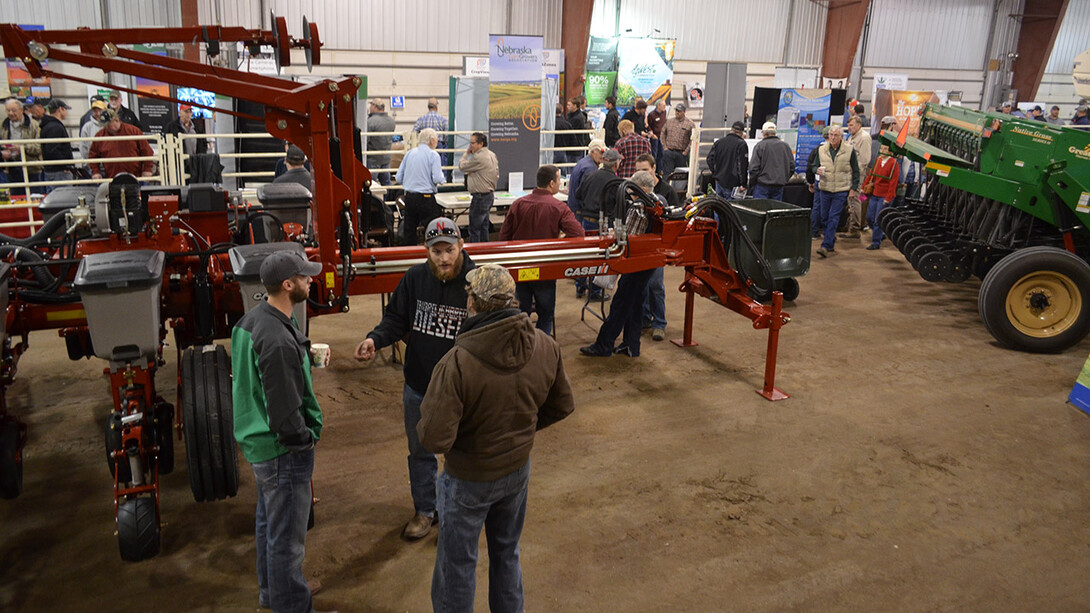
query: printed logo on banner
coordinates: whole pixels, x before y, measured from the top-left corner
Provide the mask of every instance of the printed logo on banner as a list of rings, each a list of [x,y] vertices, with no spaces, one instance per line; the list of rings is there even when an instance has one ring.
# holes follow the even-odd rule
[[[540,129],[540,121],[541,109],[539,105],[532,105],[524,108],[522,115],[522,120],[523,124],[527,129],[536,131]]]

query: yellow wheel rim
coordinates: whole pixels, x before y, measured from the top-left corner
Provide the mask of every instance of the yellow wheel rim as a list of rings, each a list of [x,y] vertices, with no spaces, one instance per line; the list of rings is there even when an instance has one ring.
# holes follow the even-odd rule
[[[1009,321],[1020,333],[1037,338],[1046,338],[1055,336],[1064,332],[1076,323],[1082,310],[1082,298],[1081,293],[1073,281],[1066,275],[1053,271],[1037,271],[1024,276],[1013,285],[1007,295],[1006,308]]]

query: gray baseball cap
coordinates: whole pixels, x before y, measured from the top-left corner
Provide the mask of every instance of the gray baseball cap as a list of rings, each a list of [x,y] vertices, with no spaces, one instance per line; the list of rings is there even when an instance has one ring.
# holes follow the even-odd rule
[[[432,220],[428,225],[425,232],[425,244],[429,247],[438,242],[445,242],[453,244],[457,244],[461,237],[459,228],[453,220],[444,217],[440,217]]]
[[[623,156],[617,151],[613,149],[609,149],[604,152],[603,157],[604,161],[611,161],[615,162],[623,159]]]
[[[266,286],[274,286],[297,275],[316,276],[322,271],[321,263],[307,261],[301,253],[293,251],[277,251],[266,257],[261,265],[259,273],[262,284]]]

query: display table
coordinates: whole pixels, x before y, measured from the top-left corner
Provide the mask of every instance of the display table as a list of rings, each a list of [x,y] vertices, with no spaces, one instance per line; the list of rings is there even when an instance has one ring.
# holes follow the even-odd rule
[[[436,201],[442,208],[447,216],[457,222],[459,216],[468,213],[472,195],[465,191],[459,192],[444,192],[436,195]],[[501,220],[510,206],[517,199],[531,192],[524,192],[518,193],[503,191],[505,192],[495,192],[492,213],[494,217],[498,216]],[[554,196],[562,202],[566,202],[568,194],[558,193]]]

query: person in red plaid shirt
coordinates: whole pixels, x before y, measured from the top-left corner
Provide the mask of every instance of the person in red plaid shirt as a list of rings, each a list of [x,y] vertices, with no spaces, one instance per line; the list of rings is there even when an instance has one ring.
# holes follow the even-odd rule
[[[626,179],[631,177],[636,172],[636,160],[642,154],[651,154],[650,143],[648,139],[635,133],[633,121],[623,119],[618,126],[621,137],[613,148],[623,157],[617,168],[617,176]]]

